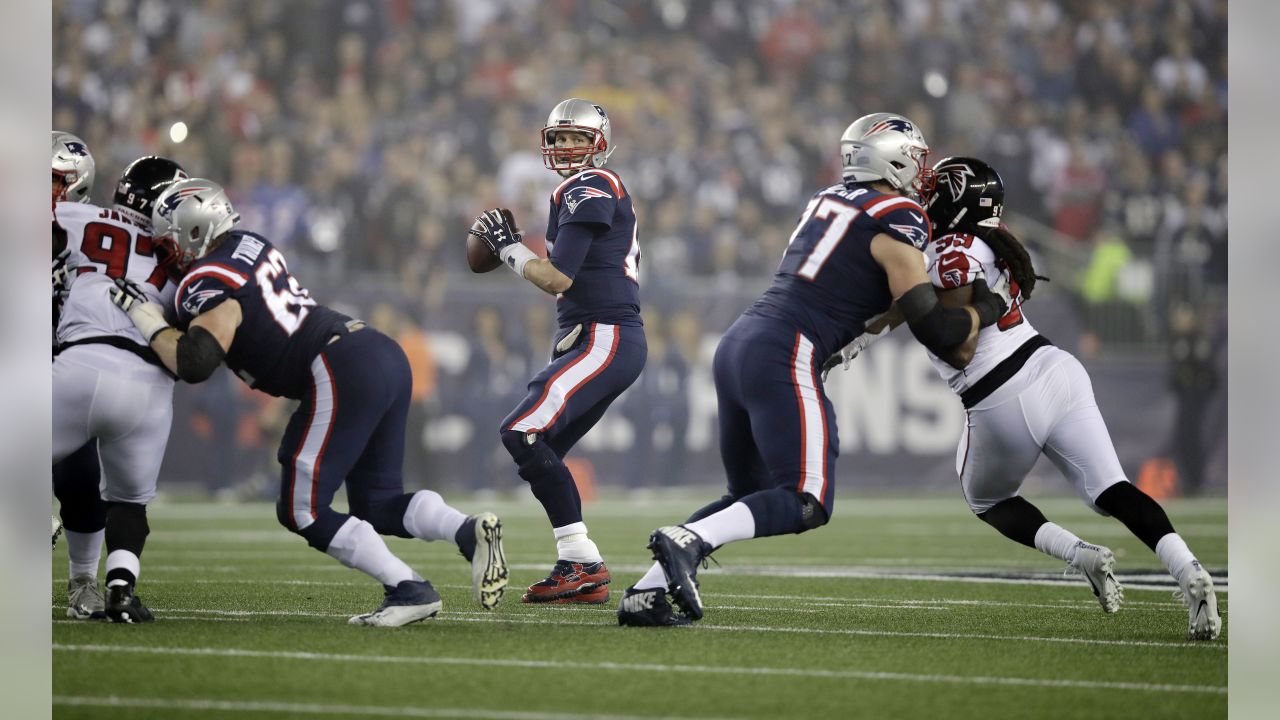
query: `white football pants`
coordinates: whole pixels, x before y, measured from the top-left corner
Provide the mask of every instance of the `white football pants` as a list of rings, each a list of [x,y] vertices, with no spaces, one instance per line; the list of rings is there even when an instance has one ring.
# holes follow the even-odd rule
[[[103,499],[110,501],[144,504],[154,498],[157,479],[169,434],[172,417],[173,379],[161,370],[126,350],[97,344],[71,347],[57,356],[53,362],[52,460],[55,464],[96,436],[102,465]]]
[[[1127,480],[1095,401],[1089,375],[1074,356],[1056,347],[1045,347],[1034,354],[1017,374],[967,412],[967,427],[957,450],[956,463],[966,500],[975,514],[984,512],[996,504],[1017,495],[1023,481],[1043,451],[1092,509],[1105,515],[1093,502],[1111,485]]]

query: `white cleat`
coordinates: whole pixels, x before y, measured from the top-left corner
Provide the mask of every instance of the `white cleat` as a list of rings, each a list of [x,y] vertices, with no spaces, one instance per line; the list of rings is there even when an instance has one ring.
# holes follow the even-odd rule
[[[430,582],[406,580],[401,582],[395,587],[385,587],[384,603],[374,612],[350,617],[348,623],[352,625],[383,627],[397,627],[431,618],[438,614],[442,608],[442,602]]]
[[[56,550],[57,541],[63,531],[63,524],[57,516],[52,516],[52,549]]]
[[[471,562],[472,584],[474,596],[485,610],[491,610],[500,602],[508,582],[508,571],[502,544],[502,527],[499,519],[493,512],[483,512],[473,516],[476,520],[474,527],[476,543]]]
[[[84,620],[93,619],[105,619],[105,598],[103,592],[100,588],[96,577],[88,574],[82,574],[68,579],[68,602],[66,614],[68,618]]]
[[[1216,595],[1210,574],[1197,561],[1193,561],[1190,568],[1185,569],[1179,582],[1181,590],[1174,593],[1175,597],[1180,597],[1188,608],[1189,620],[1187,636],[1189,640],[1213,640],[1218,638],[1221,630],[1221,621],[1217,608]]]
[[[1104,612],[1115,613],[1120,610],[1124,597],[1123,588],[1113,575],[1114,555],[1110,549],[1080,541],[1077,545],[1076,555],[1071,567],[1079,572],[1085,577]]]

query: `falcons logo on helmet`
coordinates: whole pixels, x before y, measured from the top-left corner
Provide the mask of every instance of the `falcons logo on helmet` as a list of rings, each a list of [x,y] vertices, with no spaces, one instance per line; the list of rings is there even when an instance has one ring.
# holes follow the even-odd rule
[[[902,118],[890,118],[877,123],[867,130],[863,137],[865,138],[878,133],[892,130],[904,133],[909,135],[914,132],[914,126],[908,121]]]
[[[949,189],[952,202],[958,202],[967,188],[967,178],[977,176],[969,166],[956,164],[945,166],[937,169],[935,173],[937,186],[945,186]]]
[[[578,185],[565,192],[563,197],[566,206],[571,214],[575,212],[577,207],[586,200],[593,198],[608,198],[613,196],[602,190],[586,185]]]

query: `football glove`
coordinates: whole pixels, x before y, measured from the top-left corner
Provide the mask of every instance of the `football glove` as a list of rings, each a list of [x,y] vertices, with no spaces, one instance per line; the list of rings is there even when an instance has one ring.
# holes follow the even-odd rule
[[[505,250],[513,245],[521,243],[522,237],[510,210],[503,208],[497,208],[481,213],[469,233],[475,235],[482,240],[489,249],[497,256],[502,257]]]
[[[161,305],[150,300],[140,286],[125,278],[114,279],[116,290],[110,294],[112,302],[126,312],[143,337],[150,343],[159,332],[170,327],[166,319]]]
[[[68,291],[71,281],[71,269],[67,263],[70,253],[70,249],[66,248],[52,259],[52,288],[53,296],[56,297]]]
[[[890,329],[887,323],[879,333],[865,332],[857,337],[837,353],[828,358],[822,366],[821,378],[824,383],[832,369],[841,364],[841,370],[847,370],[852,360],[876,340],[885,335]]]

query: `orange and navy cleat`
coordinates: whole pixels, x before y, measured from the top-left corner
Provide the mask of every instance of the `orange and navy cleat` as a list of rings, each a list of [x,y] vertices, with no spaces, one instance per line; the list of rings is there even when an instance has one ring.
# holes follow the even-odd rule
[[[611,581],[611,575],[604,562],[582,563],[558,559],[549,577],[530,586],[520,601],[524,603],[549,603],[564,604],[573,603],[600,604],[608,601],[609,593],[607,586]]]

